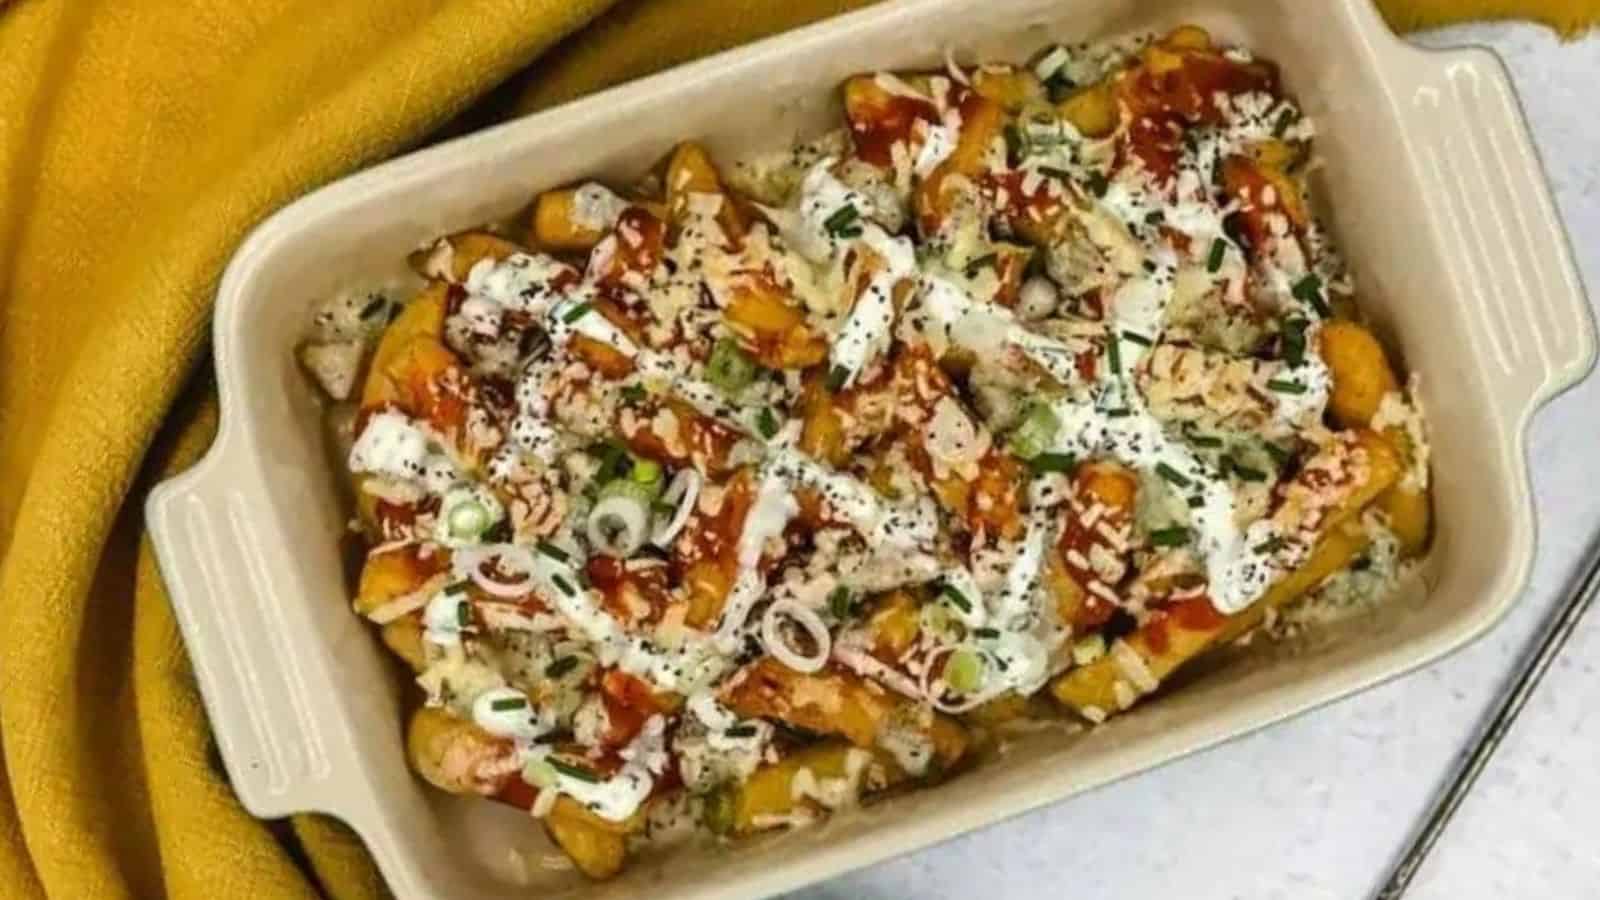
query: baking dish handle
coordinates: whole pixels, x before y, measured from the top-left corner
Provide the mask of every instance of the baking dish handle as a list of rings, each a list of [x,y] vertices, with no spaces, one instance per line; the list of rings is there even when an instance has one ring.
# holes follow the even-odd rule
[[[146,515],[158,563],[200,687],[218,747],[238,797],[253,815],[270,818],[326,808],[320,799],[334,768],[324,728],[308,698],[302,656],[287,638],[289,611],[278,602],[264,546],[249,511],[265,505],[251,479],[229,478],[219,450],[224,438],[192,469],[157,486],[146,503]]]
[[[1572,258],[1571,250],[1504,64],[1493,52],[1478,47],[1437,52],[1412,50],[1406,56],[1414,80],[1409,95],[1397,98],[1406,108],[1413,156],[1421,174],[1429,208],[1444,225],[1443,234],[1461,268],[1449,273],[1485,337],[1484,357],[1492,372],[1491,401],[1504,429],[1518,432],[1539,406],[1583,378],[1595,364],[1596,346],[1593,314]]]

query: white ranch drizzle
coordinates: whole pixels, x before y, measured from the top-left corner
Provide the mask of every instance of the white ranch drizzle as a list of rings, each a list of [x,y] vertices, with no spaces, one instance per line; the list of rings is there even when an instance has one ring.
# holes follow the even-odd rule
[[[653,790],[656,778],[664,771],[669,760],[666,748],[664,717],[657,715],[649,718],[638,736],[619,753],[625,763],[620,770],[605,779],[590,781],[556,770],[554,786],[602,818],[619,823],[631,817]],[[540,747],[530,758],[538,759],[548,756],[548,748]]]

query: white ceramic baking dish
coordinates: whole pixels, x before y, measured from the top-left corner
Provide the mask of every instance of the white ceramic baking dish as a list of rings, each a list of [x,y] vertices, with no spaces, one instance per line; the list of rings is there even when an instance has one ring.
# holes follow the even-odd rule
[[[1392,37],[1366,0],[992,0],[916,0],[873,7],[405,157],[322,189],[270,218],[241,247],[220,284],[214,346],[223,413],[217,444],[197,467],[155,491],[147,509],[159,557],[233,785],[247,809],[264,818],[314,810],[344,819],[364,838],[399,898],[620,897],[647,888],[655,898],[771,894],[911,850],[1137,772],[1361,689],[1455,650],[1491,626],[1519,596],[1536,546],[1523,438],[1532,411],[1590,370],[1595,350],[1590,313],[1503,66],[1487,51],[1420,52]],[[338,546],[348,513],[319,426],[320,409],[292,357],[311,304],[335,290],[396,274],[405,252],[439,233],[513,215],[538,190],[589,175],[631,178],[680,138],[704,138],[722,159],[787,143],[837,123],[836,84],[858,70],[940,65],[948,47],[958,59],[1020,58],[1050,40],[1085,40],[1166,27],[1191,20],[1282,63],[1287,82],[1319,123],[1322,186],[1333,228],[1357,271],[1361,300],[1410,371],[1419,371],[1434,438],[1438,536],[1421,578],[1384,611],[1293,644],[1258,643],[1205,664],[1162,697],[1092,733],[1043,732],[1021,742],[1002,759],[946,784],[839,817],[826,826],[731,847],[694,847],[637,860],[618,881],[596,886],[555,865],[540,828],[513,809],[444,795],[411,776],[402,753],[402,681],[350,606]]]

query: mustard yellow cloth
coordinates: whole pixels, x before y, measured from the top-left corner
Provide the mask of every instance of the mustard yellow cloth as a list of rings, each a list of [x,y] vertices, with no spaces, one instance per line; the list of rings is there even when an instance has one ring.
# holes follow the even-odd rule
[[[139,510],[147,486],[194,461],[209,441],[217,421],[204,337],[219,270],[253,223],[310,188],[439,134],[544,105],[858,5],[865,0],[183,0],[0,0],[0,746],[0,895],[7,897],[376,897],[384,890],[360,844],[340,825],[311,816],[279,825],[255,821],[239,808],[217,764],[186,657],[142,531]],[[1600,16],[1598,0],[1386,0],[1386,12],[1403,28],[1473,17],[1530,16],[1571,33]]]

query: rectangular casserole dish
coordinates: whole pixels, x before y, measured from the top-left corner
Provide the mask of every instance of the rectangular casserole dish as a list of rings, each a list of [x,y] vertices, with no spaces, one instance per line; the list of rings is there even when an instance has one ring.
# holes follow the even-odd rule
[[[147,508],[156,548],[231,780],[247,809],[265,818],[315,810],[344,819],[364,838],[398,897],[626,896],[647,888],[659,898],[772,894],[905,852],[1154,766],[1367,687],[1455,650],[1494,624],[1521,592],[1533,557],[1534,528],[1523,435],[1533,410],[1588,372],[1596,351],[1590,312],[1503,67],[1486,51],[1423,53],[1392,37],[1367,0],[1331,0],[1312,9],[1294,0],[1099,0],[1067,5],[1054,0],[914,0],[873,7],[396,160],[316,192],[263,223],[233,258],[219,289],[214,346],[223,413],[218,442],[199,466],[155,490]],[[1419,578],[1379,612],[1292,643],[1257,643],[1207,660],[1158,699],[1091,733],[1046,730],[1019,742],[1001,759],[946,784],[836,817],[824,826],[729,847],[695,846],[639,857],[619,879],[601,886],[542,863],[553,850],[520,811],[438,793],[411,775],[402,752],[402,682],[355,614],[337,546],[348,515],[313,393],[292,359],[311,306],[332,292],[397,276],[406,252],[438,234],[514,215],[538,190],[589,176],[622,180],[643,170],[678,139],[702,138],[721,159],[779,147],[833,126],[840,80],[862,70],[941,66],[947,49],[961,60],[1018,59],[1052,39],[1073,42],[1166,28],[1191,21],[1282,64],[1287,85],[1317,122],[1328,222],[1353,265],[1363,306],[1420,385],[1433,430],[1437,539]]]

